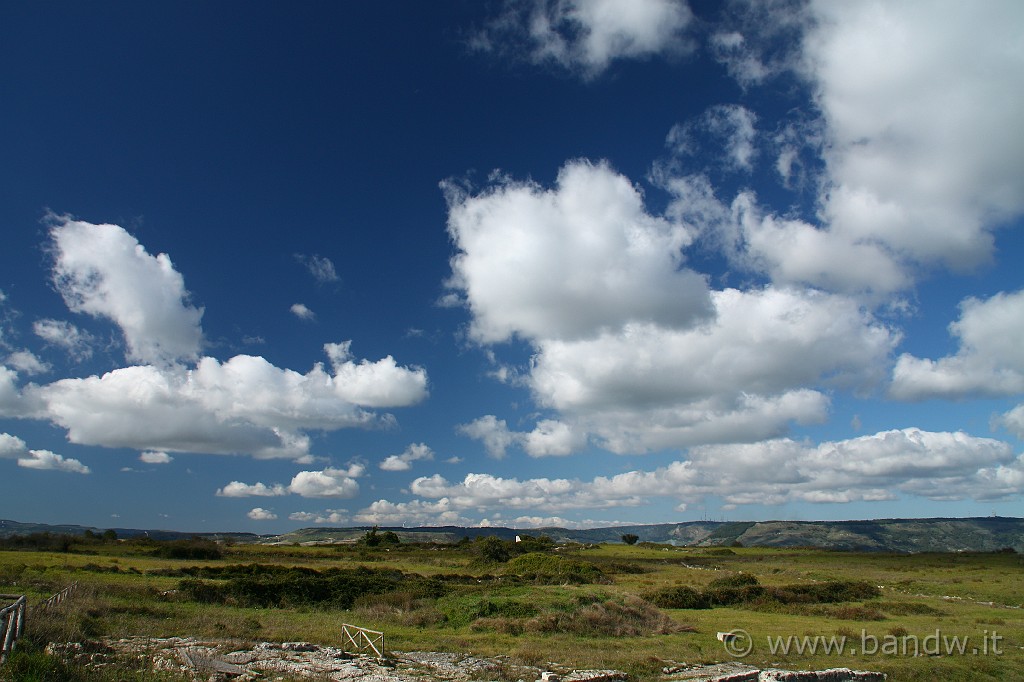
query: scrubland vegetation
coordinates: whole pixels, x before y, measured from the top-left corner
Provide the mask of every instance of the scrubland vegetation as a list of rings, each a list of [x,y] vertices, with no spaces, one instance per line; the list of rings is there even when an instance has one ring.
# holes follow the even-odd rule
[[[338,645],[342,621],[384,631],[390,650],[462,651],[486,656],[506,654],[528,665],[556,661],[573,666],[618,668],[638,679],[657,679],[665,665],[733,660],[716,638],[716,632],[743,628],[753,637],[754,648],[745,662],[801,670],[844,666],[886,672],[895,680],[1018,680],[1024,667],[1024,562],[1016,552],[896,555],[830,552],[825,550],[706,547],[683,548],[649,544],[557,545],[546,538],[527,538],[518,544],[489,537],[454,544],[406,543],[386,532],[369,534],[361,542],[326,546],[219,545],[207,540],[121,541],[109,536],[30,536],[0,541],[0,593],[28,594],[30,606],[26,635],[0,673],[0,679],[67,680],[174,680],[173,675],[155,673],[136,662],[117,670],[95,671],[72,667],[43,653],[47,642],[86,642],[101,638],[190,636],[241,640],[302,641]],[[971,639],[965,654],[914,657],[913,652],[864,655],[859,649],[864,637],[924,637],[936,632]],[[857,653],[770,653],[766,637],[846,637]],[[76,581],[81,588],[63,605],[42,613],[30,607]],[[970,651],[997,632],[999,653]]]

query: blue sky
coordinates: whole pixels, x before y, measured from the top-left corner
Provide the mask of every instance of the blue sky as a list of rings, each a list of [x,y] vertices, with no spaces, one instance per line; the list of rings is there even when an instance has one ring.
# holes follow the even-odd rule
[[[834,519],[903,516],[1020,515],[1024,476],[1024,293],[1020,271],[1024,201],[1024,11],[1019,3],[726,2],[659,0],[539,0],[535,2],[199,3],[7,3],[0,12],[0,228],[0,518],[95,525],[277,532],[308,525],[600,525],[714,519]]]

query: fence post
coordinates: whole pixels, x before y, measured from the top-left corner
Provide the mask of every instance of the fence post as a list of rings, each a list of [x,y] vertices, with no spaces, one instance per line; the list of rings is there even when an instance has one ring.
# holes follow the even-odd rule
[[[349,643],[355,648],[357,652],[362,652],[368,648],[374,651],[378,659],[383,659],[385,647],[384,640],[384,633],[344,623],[342,625],[342,633]],[[374,635],[373,639],[369,635]]]
[[[15,599],[14,603],[0,609],[0,664],[5,661],[10,651],[14,648],[17,638],[23,634],[25,623],[25,617],[27,601],[25,595],[0,595],[0,599]]]

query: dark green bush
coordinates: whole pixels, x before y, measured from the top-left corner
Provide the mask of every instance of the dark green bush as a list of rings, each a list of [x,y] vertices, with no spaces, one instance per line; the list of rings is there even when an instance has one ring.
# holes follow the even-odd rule
[[[706,595],[691,587],[685,586],[676,586],[663,588],[644,594],[642,598],[661,608],[688,609],[705,609],[711,607],[711,601]]]
[[[360,568],[350,569],[333,568],[321,571],[300,567],[289,568],[254,564],[246,566],[210,567],[194,567],[187,572],[205,578],[218,578],[217,583],[191,578],[180,581],[179,588],[188,598],[207,603],[233,603],[248,607],[328,606],[345,609],[351,608],[361,596],[391,592],[399,590],[407,592],[415,598],[438,598],[448,590],[441,581],[395,570]]]
[[[583,561],[542,553],[528,553],[509,561],[505,569],[505,573],[518,576],[526,580],[539,584],[587,584],[595,582],[603,578],[603,573],[593,564]]]
[[[759,581],[754,575],[746,573],[737,573],[732,575],[715,579],[708,584],[708,588],[740,588],[759,585]]]
[[[194,539],[159,542],[152,556],[163,558],[189,560],[216,560],[224,557],[220,548],[214,541],[192,538]]]

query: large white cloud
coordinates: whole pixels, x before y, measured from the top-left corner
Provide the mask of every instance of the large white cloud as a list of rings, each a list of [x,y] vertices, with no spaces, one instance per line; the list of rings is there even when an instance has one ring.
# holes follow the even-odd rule
[[[829,402],[822,392],[808,387],[867,387],[882,378],[886,360],[897,338],[892,331],[875,321],[849,298],[811,291],[768,288],[747,292],[730,289],[713,294],[717,317],[691,330],[671,330],[652,325],[628,325],[618,332],[578,341],[547,340],[539,342],[528,382],[539,404],[554,409],[586,431],[599,434],[611,450],[622,452],[693,445],[709,442],[749,441],[779,435],[790,421],[807,422],[823,420]]]
[[[646,212],[640,192],[627,179],[604,164],[568,162],[559,173],[555,189],[546,190],[532,183],[502,180],[486,191],[473,196],[446,184],[449,207],[448,230],[459,251],[452,261],[453,275],[449,285],[464,294],[473,316],[471,334],[476,340],[489,343],[506,340],[517,334],[524,338],[581,338],[628,322],[656,322],[670,328],[687,327],[709,313],[708,289],[703,277],[683,267],[682,248],[690,243],[690,236],[680,227]]]
[[[204,311],[189,304],[189,296],[182,277],[166,254],[151,256],[136,239],[119,226],[107,224],[96,225],[66,217],[53,217],[55,223],[50,232],[54,259],[53,280],[70,310],[114,321],[123,331],[129,360],[162,364],[198,358],[202,343],[201,318]]]
[[[55,284],[71,310],[109,319],[122,328],[129,358],[143,363],[115,369],[102,375],[62,379],[45,385],[29,384],[19,388],[17,372],[0,366],[0,415],[47,420],[67,430],[70,442],[157,452],[244,453],[260,457],[309,458],[310,440],[305,431],[392,424],[395,418],[372,409],[410,406],[427,397],[427,374],[422,368],[400,367],[391,355],[376,361],[356,359],[350,351],[351,341],[324,344],[333,371],[317,362],[306,374],[275,366],[262,357],[239,354],[225,361],[199,355],[202,338],[199,322],[203,311],[190,305],[182,277],[165,253],[152,257],[137,240],[117,225],[97,225],[54,216],[51,231]],[[34,332],[48,343],[65,348],[77,361],[89,358],[93,338],[68,322],[42,318],[34,323]],[[310,271],[330,275],[329,260],[313,259]],[[17,355],[19,368],[34,371],[40,367]]]
[[[959,348],[956,354],[934,360],[916,357],[906,353],[900,356],[894,370],[890,392],[896,399],[919,400],[929,398],[959,398],[974,394],[979,395],[1002,396],[1024,393],[1024,312],[1024,290],[1010,293],[1001,292],[985,300],[969,297],[960,303],[960,318],[949,325],[950,334],[959,340]]]
[[[805,41],[805,67],[817,86],[817,100],[826,119],[830,139],[826,160],[833,185],[826,199],[824,213],[834,232],[860,242],[879,242],[920,262],[942,262],[956,269],[973,267],[989,258],[992,246],[990,229],[1024,210],[1024,138],[1017,133],[1024,114],[1024,90],[1018,87],[1024,61],[1019,28],[1024,20],[1024,6],[1016,2],[988,2],[970,6],[959,2],[843,3],[820,1],[813,4],[816,20]]]
[[[473,44],[479,49],[506,52],[518,57],[525,53],[535,63],[550,63],[580,73],[588,79],[601,75],[616,59],[641,59],[660,54],[671,55],[688,51],[691,47],[683,34],[693,19],[687,4],[681,0],[536,0],[531,3],[509,3],[504,14],[477,37]]]
[[[1024,493],[1024,456],[1017,456],[1006,442],[955,432],[930,432],[908,427],[847,440],[812,444],[783,438],[747,444],[702,446],[691,449],[689,458],[650,471],[641,470],[590,479],[510,479],[472,472],[459,482],[451,482],[439,475],[418,478],[411,483],[409,491],[418,497],[437,500],[453,511],[512,509],[559,510],[647,505],[655,497],[675,498],[684,506],[716,495],[728,504],[780,504],[790,502],[836,503],[893,499],[898,492],[938,500],[970,499],[998,500]]]
[[[701,214],[726,213],[727,247],[735,263],[770,276],[775,283],[802,283],[835,291],[870,292],[883,297],[911,286],[922,273],[939,265],[961,272],[989,261],[993,248],[993,232],[1024,212],[1024,141],[1017,131],[1024,114],[1024,91],[1018,85],[1024,62],[1017,29],[1024,20],[1024,6],[1016,2],[987,2],[977,6],[954,2],[836,2],[817,0],[804,6],[787,3],[745,3],[736,27],[723,27],[711,37],[712,49],[746,87],[792,68],[809,84],[820,116],[805,144],[822,162],[816,222],[783,217],[759,206],[749,190],[717,209],[676,207],[675,213],[693,213],[699,228]],[[780,148],[776,166],[788,185],[799,147],[789,138]],[[660,182],[686,202],[693,198],[693,177]],[[748,135],[741,130],[723,142],[726,153],[747,143]],[[800,50],[778,49],[778,45],[800,45]]]
[[[426,371],[399,367],[390,356],[377,362],[343,362],[336,366],[343,374],[329,374],[319,363],[305,374],[274,366],[261,357],[238,355],[224,362],[204,356],[193,370],[179,365],[160,367],[149,365],[120,368],[99,376],[63,379],[43,386],[28,385],[21,396],[0,397],[0,406],[10,401],[12,411],[26,401],[37,406],[34,416],[50,420],[68,431],[68,438],[74,443],[161,451],[224,454],[243,453],[261,457],[302,457],[309,453],[309,439],[302,431],[314,429],[331,430],[391,422],[390,415],[378,415],[361,407],[404,406],[425,398]],[[0,394],[8,390],[0,382]]]
[[[781,435],[789,423],[823,420],[828,404],[823,387],[868,388],[881,380],[898,335],[875,319],[852,297],[802,288],[770,286],[758,289],[710,291],[702,277],[684,268],[682,250],[689,242],[689,232],[679,221],[650,217],[637,190],[605,165],[571,161],[562,170],[554,190],[506,180],[475,196],[449,191],[449,230],[458,248],[449,285],[465,298],[472,315],[471,336],[483,345],[519,338],[529,341],[535,351],[525,379],[538,405],[556,411],[558,418],[539,423],[530,436],[512,431],[493,414],[460,427],[461,433],[483,441],[492,456],[501,457],[509,446],[518,442],[532,455],[565,455],[586,445],[589,434],[597,434],[602,446],[624,453],[713,442],[747,442]]]

